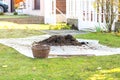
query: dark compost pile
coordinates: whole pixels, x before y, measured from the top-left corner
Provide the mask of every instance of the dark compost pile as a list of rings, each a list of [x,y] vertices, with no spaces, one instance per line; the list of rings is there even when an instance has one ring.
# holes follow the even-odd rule
[[[86,43],[84,42],[79,42],[71,35],[64,35],[66,36],[58,35],[54,35],[50,37],[49,38],[42,41],[41,41],[35,43],[43,45],[44,44],[52,46],[62,46],[69,45],[80,46]]]

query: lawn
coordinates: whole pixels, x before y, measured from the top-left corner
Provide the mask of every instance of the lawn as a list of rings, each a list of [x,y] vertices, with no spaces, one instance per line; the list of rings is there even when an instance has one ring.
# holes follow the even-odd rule
[[[57,23],[56,25],[42,24],[19,24],[11,22],[1,21],[0,22],[0,29],[26,29],[39,30],[55,30],[66,29],[70,29],[70,26],[68,26],[64,23]]]
[[[48,30],[50,26],[51,25],[43,24],[18,24],[10,22],[2,21],[0,21],[0,29],[26,29],[39,30]]]
[[[29,58],[21,54],[12,48],[8,47],[4,45],[0,44],[0,80],[119,80],[120,78],[120,63],[119,58],[120,60],[120,55],[102,56],[93,56],[89,57],[85,56],[74,57],[64,58],[58,58],[40,59],[35,59]],[[44,33],[40,32],[40,29],[36,30],[37,29],[32,29],[23,27],[23,29],[16,29],[18,27],[14,26],[15,29],[9,29],[8,30],[9,25],[5,28],[0,30],[0,38],[9,38],[14,37],[12,38],[19,37],[24,37],[43,34]],[[91,38],[87,35],[96,35],[96,38],[95,37],[91,39],[97,39],[98,39],[97,35],[100,37],[100,35],[102,36],[102,34],[97,34],[89,33],[91,34],[84,34],[84,36],[86,35],[88,39],[89,38]],[[103,36],[109,40],[110,39],[112,39],[117,36],[106,34],[105,34]],[[112,43],[114,44],[114,46],[118,45],[120,46],[119,44]],[[81,36],[82,35],[76,35],[77,38]],[[99,38],[100,41],[102,38]],[[106,41],[104,38],[103,41]],[[118,39],[119,41],[119,38],[115,38]],[[82,36],[83,38],[83,35]]]
[[[39,59],[34,59],[28,58],[20,54],[16,51],[13,49],[3,45],[0,45],[0,62],[1,60],[0,67],[0,80],[100,80],[119,80],[120,78],[120,65],[119,58],[120,60],[120,55],[107,56],[95,57],[96,56],[90,57],[83,56],[79,57],[63,58]]]
[[[42,35],[45,34],[39,30],[25,29],[0,29],[0,38],[21,38],[33,36]]]
[[[83,34],[79,35],[79,34],[74,36],[77,38],[89,39],[98,40],[99,40],[100,43],[104,45],[106,45],[112,47],[120,47],[120,43],[119,45],[120,41],[120,36],[117,36],[113,33],[89,33],[87,34]]]

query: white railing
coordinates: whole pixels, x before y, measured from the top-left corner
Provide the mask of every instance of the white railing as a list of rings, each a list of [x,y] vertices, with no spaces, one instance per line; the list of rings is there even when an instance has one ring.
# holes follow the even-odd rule
[[[66,0],[66,9],[67,13],[66,11],[67,15],[66,13],[67,18],[75,18],[79,19],[79,22],[78,27],[81,28],[88,28],[96,26],[98,24],[102,24],[103,25],[105,21],[104,18],[104,16],[100,7],[98,9],[96,5],[95,7],[96,3],[95,5],[95,0]],[[99,9],[99,12],[96,10]]]

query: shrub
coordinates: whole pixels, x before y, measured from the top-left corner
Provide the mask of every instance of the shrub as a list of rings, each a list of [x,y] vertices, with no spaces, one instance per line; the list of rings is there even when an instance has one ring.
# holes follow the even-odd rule
[[[68,25],[64,24],[59,24],[55,25],[50,25],[49,29],[52,30],[57,30],[66,29],[70,29],[72,28]]]
[[[72,27],[68,25],[64,25],[62,28],[62,29],[66,29],[70,30],[71,28]]]
[[[18,15],[18,12],[15,12],[12,14],[17,15]]]
[[[96,27],[96,32],[101,32],[101,27]]]
[[[107,32],[106,28],[105,27],[97,26],[95,28],[97,33],[98,32]]]
[[[78,30],[78,27],[74,24],[72,24],[71,27],[71,29],[76,30]]]
[[[2,12],[0,12],[0,15],[4,15],[4,13]]]

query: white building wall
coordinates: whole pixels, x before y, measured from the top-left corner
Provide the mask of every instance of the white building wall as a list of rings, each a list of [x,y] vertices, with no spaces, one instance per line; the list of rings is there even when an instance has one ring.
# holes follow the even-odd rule
[[[97,12],[97,7],[96,10],[94,6],[95,4],[95,0],[66,0],[66,4],[67,8],[66,6],[67,11],[66,9],[67,13],[66,11],[67,18],[73,19],[77,19],[78,21],[77,26],[79,30],[88,28],[91,29],[96,29],[94,28],[99,27],[104,28],[105,24],[104,26],[105,21],[103,20],[104,16],[101,14],[103,14],[101,8],[99,8],[100,10],[101,11]]]
[[[34,10],[34,0],[26,0],[25,5],[26,3],[26,7],[27,8],[23,9],[23,13],[25,14],[34,15],[40,16],[44,16],[44,0],[40,0],[40,10]]]

